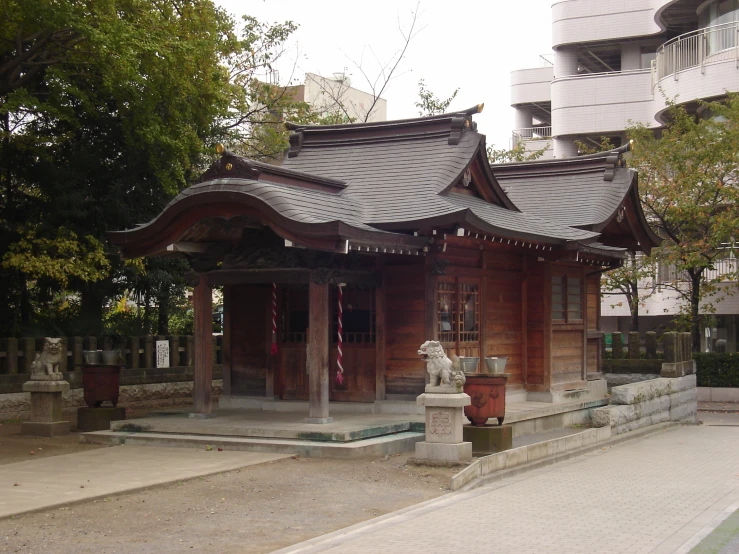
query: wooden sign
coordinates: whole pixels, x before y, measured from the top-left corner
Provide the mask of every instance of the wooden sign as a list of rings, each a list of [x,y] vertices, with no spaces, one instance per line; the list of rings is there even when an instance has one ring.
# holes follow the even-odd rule
[[[157,340],[156,343],[156,368],[170,368],[170,360],[169,341],[165,340],[161,341]]]

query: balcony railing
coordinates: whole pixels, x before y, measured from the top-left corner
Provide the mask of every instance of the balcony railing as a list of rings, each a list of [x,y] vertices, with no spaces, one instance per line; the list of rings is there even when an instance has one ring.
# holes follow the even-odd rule
[[[679,36],[667,42],[658,48],[655,62],[656,82],[671,75],[676,79],[680,71],[713,63],[731,60],[736,60],[739,64],[739,21],[726,23],[693,31]]]
[[[516,147],[521,141],[540,140],[551,138],[552,130],[551,126],[541,126],[537,127],[525,128],[512,131],[512,138],[513,146]]]
[[[713,269],[705,269],[702,276],[704,281],[713,282],[728,282],[737,280],[737,270],[739,266],[737,258],[724,258],[713,262]],[[674,265],[668,264],[659,264],[657,274],[657,284],[680,282],[686,282],[690,280],[689,275],[685,272],[678,271]]]

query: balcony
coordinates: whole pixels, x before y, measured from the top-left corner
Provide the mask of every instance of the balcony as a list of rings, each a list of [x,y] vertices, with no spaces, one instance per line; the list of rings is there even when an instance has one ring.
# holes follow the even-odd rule
[[[655,63],[656,83],[672,75],[676,81],[680,72],[693,68],[700,68],[703,74],[705,66],[722,62],[733,61],[739,64],[739,39],[739,22],[730,22],[683,34],[662,45],[657,51]]]
[[[552,130],[551,126],[540,126],[514,130],[512,133],[512,142],[514,148],[521,142],[526,141],[534,141],[550,139],[552,135]]]

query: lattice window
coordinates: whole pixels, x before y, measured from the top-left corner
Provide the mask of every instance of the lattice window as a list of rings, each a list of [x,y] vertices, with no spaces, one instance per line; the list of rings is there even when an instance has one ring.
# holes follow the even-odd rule
[[[376,324],[375,289],[370,287],[348,286],[343,289],[343,344],[374,344],[376,340]],[[338,292],[334,286],[331,291],[332,321],[331,339],[333,344],[338,342]]]
[[[480,304],[479,283],[452,279],[437,282],[437,322],[438,340],[445,344],[475,343],[480,341]]]
[[[551,310],[552,320],[563,323],[580,322],[583,320],[583,303],[582,299],[583,281],[581,277],[568,275],[552,275],[552,287]]]
[[[480,338],[480,321],[479,288],[478,283],[470,283],[460,282],[459,286],[461,309],[460,308],[459,331],[459,342],[479,342]]]
[[[456,301],[456,282],[439,281],[437,291],[437,315],[438,337],[440,342],[445,343],[449,343],[456,342],[457,331],[458,327],[458,313]]]

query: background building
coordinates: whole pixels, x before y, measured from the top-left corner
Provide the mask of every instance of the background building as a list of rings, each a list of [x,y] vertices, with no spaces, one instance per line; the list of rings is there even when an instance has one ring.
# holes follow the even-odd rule
[[[525,141],[527,150],[537,150],[549,144],[546,157],[567,157],[577,155],[576,140],[599,145],[601,136],[608,136],[617,147],[624,139],[624,131],[631,121],[660,127],[666,107],[666,99],[674,99],[693,108],[697,99],[714,99],[730,91],[739,91],[737,35],[739,31],[739,0],[623,0],[617,3],[598,0],[561,0],[552,4],[552,28],[554,59],[542,67],[517,70],[511,74],[511,103],[516,112],[513,142]]]
[[[312,73],[306,73],[304,83],[290,88],[296,101],[304,101],[318,111],[324,111],[328,114],[336,114],[346,116],[353,121],[362,122],[375,122],[387,120],[387,101],[382,98],[377,98],[372,93],[368,93],[352,87],[351,77],[344,73],[334,73],[332,77],[325,77]]]
[[[598,146],[605,135],[617,147],[625,141],[625,130],[632,121],[658,128],[662,125],[668,99],[683,104],[690,110],[699,110],[697,100],[712,100],[722,97],[728,91],[739,92],[739,0],[622,0],[616,3],[597,0],[559,0],[552,4],[553,60],[543,56],[539,67],[518,70],[511,73],[511,103],[516,113],[512,141],[514,146],[523,141],[527,152],[546,148],[544,158],[564,158],[578,155],[576,141]],[[640,331],[658,328],[679,312],[680,301],[671,286],[681,288],[682,277],[669,267],[655,268],[654,277],[641,283],[642,293],[648,297],[640,310]],[[733,294],[737,282],[728,280],[719,286],[722,292],[713,297],[715,316],[707,319],[704,331],[703,350],[714,349],[717,343],[730,351],[737,351],[739,296]],[[629,308],[624,296],[605,293],[601,303],[603,331],[629,331]],[[734,250],[727,246],[727,258],[716,265],[715,273],[719,276],[737,270]]]

